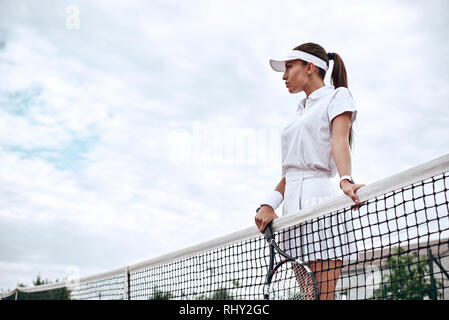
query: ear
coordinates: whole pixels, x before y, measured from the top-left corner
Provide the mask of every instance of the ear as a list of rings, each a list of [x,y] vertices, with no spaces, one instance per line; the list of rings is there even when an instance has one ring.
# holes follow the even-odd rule
[[[309,75],[313,74],[317,68],[316,67],[313,63],[309,62],[308,62],[306,66],[306,73]]]

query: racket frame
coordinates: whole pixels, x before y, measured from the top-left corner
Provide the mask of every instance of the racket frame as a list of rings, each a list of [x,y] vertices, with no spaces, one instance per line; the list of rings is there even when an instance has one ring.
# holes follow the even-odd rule
[[[274,238],[272,227],[272,221],[267,226],[264,232],[265,238],[269,244],[270,252],[270,258],[264,288],[264,299],[269,301],[269,292],[271,285],[272,279],[277,270],[284,264],[288,262],[294,262],[302,266],[306,271],[312,280],[313,282],[315,294],[315,299],[319,300],[320,293],[318,287],[316,280],[313,273],[308,265],[301,260],[297,258],[292,257],[281,249],[279,247]],[[285,259],[278,263],[274,266],[275,250]]]

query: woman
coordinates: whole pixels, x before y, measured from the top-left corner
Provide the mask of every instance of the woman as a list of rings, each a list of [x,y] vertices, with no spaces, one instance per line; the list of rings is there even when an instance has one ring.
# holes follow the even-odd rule
[[[283,79],[289,92],[293,94],[304,91],[307,97],[300,101],[295,119],[281,133],[282,157],[282,179],[257,210],[255,221],[257,226],[262,233],[269,222],[278,217],[275,211],[283,200],[283,215],[294,213],[340,194],[330,180],[338,171],[341,190],[353,200],[356,208],[361,204],[356,192],[364,184],[355,184],[351,176],[351,169],[352,125],[356,118],[357,111],[348,88],[345,66],[339,55],[335,53],[327,53],[322,46],[312,43],[305,43],[293,49],[286,57],[269,61],[274,71],[283,72]],[[338,243],[339,248],[330,250],[327,246],[328,234],[322,235],[323,231],[301,230],[301,246],[298,254],[310,267],[314,273],[320,290],[320,299],[333,299],[333,294],[340,272],[343,256],[351,251],[355,252],[354,244],[346,233],[334,237],[333,243]],[[324,80],[330,59],[334,60],[330,86],[325,86]],[[321,227],[324,231],[337,221],[323,221]],[[281,240],[286,251],[289,246],[289,234]],[[320,244],[320,252],[315,252],[312,241]],[[302,235],[307,232],[307,237]]]

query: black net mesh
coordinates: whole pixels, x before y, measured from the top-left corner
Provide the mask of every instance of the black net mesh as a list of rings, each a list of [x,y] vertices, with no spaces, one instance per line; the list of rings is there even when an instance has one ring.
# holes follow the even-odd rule
[[[313,270],[319,286],[321,299],[449,299],[447,268],[449,264],[448,172],[367,200],[356,212],[349,207],[305,221],[275,232],[276,241],[289,254],[302,260]],[[268,246],[262,235],[250,239],[158,265],[152,265],[101,279],[85,281],[81,280],[79,285],[57,296],[61,297],[68,292],[71,299],[141,299],[145,300],[182,299],[199,299],[262,299],[269,258]],[[31,299],[54,299],[54,290],[9,295],[4,298]]]

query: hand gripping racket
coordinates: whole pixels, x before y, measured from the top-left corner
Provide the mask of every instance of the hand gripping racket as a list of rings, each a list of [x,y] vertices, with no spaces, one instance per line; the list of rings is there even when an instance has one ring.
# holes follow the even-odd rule
[[[264,232],[265,236],[270,248],[270,257],[267,275],[264,287],[264,298],[267,300],[319,300],[319,291],[316,280],[312,271],[302,260],[294,258],[279,248],[274,238],[272,227],[272,221],[267,226]],[[276,250],[283,259],[274,266],[275,254]]]

